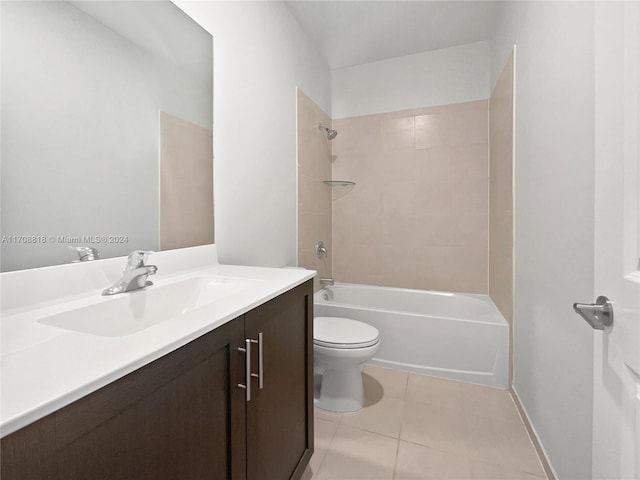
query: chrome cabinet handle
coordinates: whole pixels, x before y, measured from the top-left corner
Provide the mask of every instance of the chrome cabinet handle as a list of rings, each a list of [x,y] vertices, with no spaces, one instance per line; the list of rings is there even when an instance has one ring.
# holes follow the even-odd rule
[[[602,330],[607,326],[613,325],[613,308],[612,304],[606,296],[599,296],[594,304],[573,303],[573,309],[595,329]]]
[[[259,388],[263,389],[264,385],[264,381],[263,358],[263,334],[261,331],[258,335],[258,340],[250,339],[251,343],[258,343],[258,358],[259,356],[258,374],[251,373],[251,377],[258,378],[259,384]]]
[[[239,347],[238,351],[245,353],[245,384],[237,384],[237,387],[245,389],[246,394],[245,398],[248,403],[251,399],[251,343],[251,339],[245,339],[245,348]]]

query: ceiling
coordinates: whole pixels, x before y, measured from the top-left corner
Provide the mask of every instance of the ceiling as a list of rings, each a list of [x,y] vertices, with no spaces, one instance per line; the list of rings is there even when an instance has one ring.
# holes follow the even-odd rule
[[[490,39],[495,16],[499,7],[499,2],[487,1],[353,1],[308,0],[304,1],[284,1],[287,7],[316,45],[332,69],[350,66]]]

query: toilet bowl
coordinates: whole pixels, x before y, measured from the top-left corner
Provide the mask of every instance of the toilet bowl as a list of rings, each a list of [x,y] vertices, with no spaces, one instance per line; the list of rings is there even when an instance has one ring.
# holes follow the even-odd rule
[[[351,412],[361,409],[364,404],[364,391],[361,371],[364,363],[372,358],[378,350],[380,343],[380,335],[376,328],[363,322],[350,319],[335,317],[315,317],[314,322],[314,366],[315,388],[314,400],[315,406],[327,410],[342,412]]]

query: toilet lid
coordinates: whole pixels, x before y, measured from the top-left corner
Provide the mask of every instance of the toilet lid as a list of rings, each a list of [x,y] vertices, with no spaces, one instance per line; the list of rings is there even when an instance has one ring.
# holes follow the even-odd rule
[[[314,344],[332,348],[362,348],[374,345],[380,340],[379,331],[374,327],[365,323],[355,320],[337,317],[316,317],[314,320]]]

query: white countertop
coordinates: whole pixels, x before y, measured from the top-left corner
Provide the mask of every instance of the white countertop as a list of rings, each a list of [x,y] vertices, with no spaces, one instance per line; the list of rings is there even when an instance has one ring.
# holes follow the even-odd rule
[[[38,302],[18,302],[5,296],[5,286],[13,295],[30,282],[24,282],[25,275],[41,275],[36,278],[56,277],[62,271],[67,279],[84,267],[68,265],[2,275],[3,305],[1,324],[1,356],[0,433],[5,436],[55,411],[172,351],[313,277],[316,272],[302,269],[271,268],[219,265],[214,258],[207,266],[183,269],[171,265],[163,276],[161,264],[152,256],[148,263],[158,263],[159,271],[152,279],[158,287],[195,275],[215,276],[248,279],[246,286],[226,297],[179,316],[154,325],[129,335],[110,337],[77,332],[43,324],[37,320],[70,307],[92,302],[115,276],[104,268],[96,278],[109,277],[99,287],[79,292],[59,287],[68,295],[55,297],[41,296]],[[114,265],[125,266],[121,259],[100,261],[108,270]],[[68,281],[76,285],[81,282],[76,278]]]

